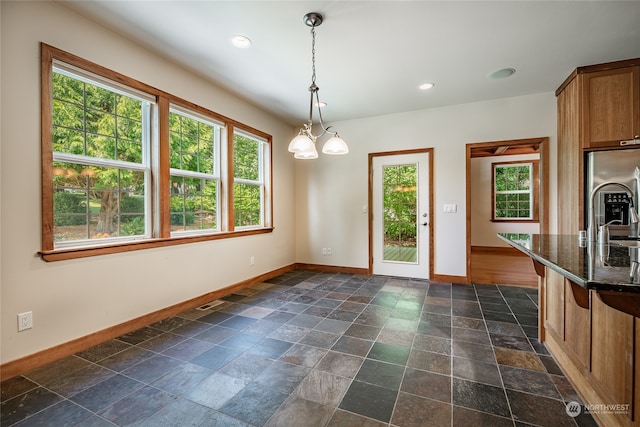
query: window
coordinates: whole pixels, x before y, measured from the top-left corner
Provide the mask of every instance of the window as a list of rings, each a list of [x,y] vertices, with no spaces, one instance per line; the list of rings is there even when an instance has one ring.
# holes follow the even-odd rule
[[[263,213],[264,183],[262,161],[265,144],[254,137],[235,131],[233,139],[234,177],[234,223],[236,227],[259,226],[263,223]]]
[[[147,237],[150,221],[148,214],[150,171],[148,155],[151,101],[110,87],[59,66],[54,66],[52,79],[53,163],[53,189],[54,241],[59,248],[71,243],[75,245],[97,239],[119,240],[123,237]]]
[[[219,231],[218,206],[220,160],[220,140],[221,126],[205,119],[201,119],[173,109],[170,114],[170,165],[171,169],[170,204],[171,209],[170,220],[172,233],[177,233],[196,230]]]
[[[538,206],[539,188],[538,168],[539,160],[505,163],[492,163],[493,173],[492,191],[493,201],[493,221],[538,221]]]
[[[402,164],[400,165],[383,165],[383,214],[384,244],[383,261],[397,261],[417,263],[417,224],[418,196],[417,192],[418,176],[418,164]]]
[[[271,136],[243,124],[42,43],[42,245],[41,256],[48,261],[88,256],[268,232],[272,231],[271,198]]]

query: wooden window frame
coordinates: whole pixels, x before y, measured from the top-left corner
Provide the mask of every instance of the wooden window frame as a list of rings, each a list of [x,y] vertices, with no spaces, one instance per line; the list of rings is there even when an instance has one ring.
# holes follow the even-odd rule
[[[540,163],[539,159],[534,159],[530,160],[526,160],[507,162],[491,162],[491,174],[492,178],[491,183],[491,200],[492,209],[491,222],[509,223],[539,223],[540,174]],[[531,164],[532,174],[532,182],[533,186],[532,191],[532,204],[529,209],[532,213],[532,218],[496,218],[496,205],[495,198],[496,194],[495,185],[495,166],[518,165],[519,164]]]
[[[44,261],[56,261],[139,250],[268,233],[273,232],[272,161],[272,137],[268,134],[136,80],[69,53],[46,44],[41,43],[41,182],[41,249],[38,253]],[[157,168],[154,172],[154,192],[152,197],[157,198],[157,202],[153,207],[158,211],[150,213],[157,223],[151,238],[117,243],[67,248],[55,248],[54,243],[53,186],[52,107],[52,77],[54,60],[64,63],[155,97],[158,114]],[[224,123],[227,129],[227,171],[221,171],[221,187],[225,200],[220,200],[225,218],[220,231],[204,234],[172,237],[170,229],[170,200],[169,113],[172,103],[210,118],[214,121]],[[254,228],[246,228],[236,231],[233,225],[233,193],[229,190],[233,184],[233,132],[235,128],[265,141],[268,145],[264,161],[264,197],[263,201],[264,221],[263,226]]]

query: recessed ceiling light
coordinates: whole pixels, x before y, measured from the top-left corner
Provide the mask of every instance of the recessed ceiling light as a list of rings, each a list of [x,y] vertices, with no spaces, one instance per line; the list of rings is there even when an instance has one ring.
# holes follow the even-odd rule
[[[420,85],[419,84],[419,89],[422,90],[427,90],[432,88],[436,85],[433,83],[424,83]]]
[[[232,45],[238,48],[247,48],[251,46],[251,41],[248,37],[241,35],[237,35],[231,38]]]
[[[502,79],[507,78],[513,75],[516,71],[514,68],[504,68],[493,72],[488,75],[489,78],[496,79]]]

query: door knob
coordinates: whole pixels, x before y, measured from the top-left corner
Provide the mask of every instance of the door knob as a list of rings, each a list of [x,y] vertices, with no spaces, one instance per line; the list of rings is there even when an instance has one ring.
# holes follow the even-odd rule
[[[427,222],[422,223],[423,226],[427,226],[430,224]]]

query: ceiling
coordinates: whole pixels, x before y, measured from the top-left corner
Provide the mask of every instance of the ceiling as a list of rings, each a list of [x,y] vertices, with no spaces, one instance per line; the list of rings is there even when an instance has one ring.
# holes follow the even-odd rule
[[[146,48],[174,61],[295,125],[305,121],[309,110],[309,86],[311,82],[311,33],[302,18],[308,11],[324,14],[324,23],[316,29],[316,72],[320,98],[328,104],[322,111],[326,122],[374,116],[499,98],[554,91],[576,67],[640,57],[640,1],[341,1],[154,1],[73,0],[58,2],[112,29]],[[237,49],[230,44],[231,36],[246,35],[253,42],[249,49]],[[507,67],[516,68],[516,73],[507,79],[490,79],[488,74]],[[418,84],[434,82],[436,87],[426,91],[418,90]]]

